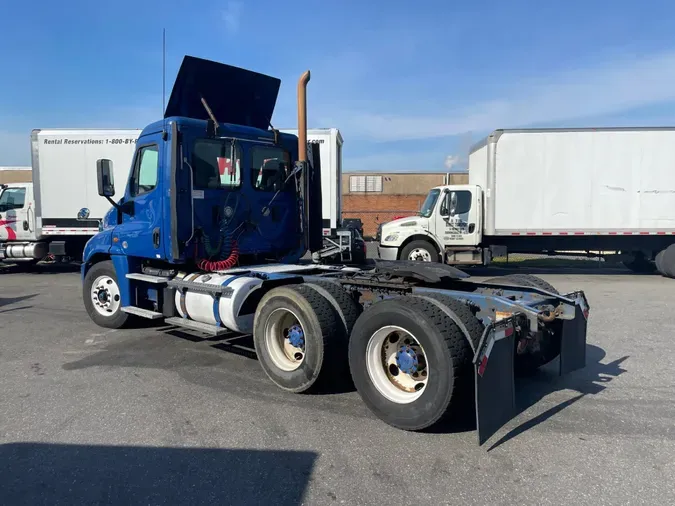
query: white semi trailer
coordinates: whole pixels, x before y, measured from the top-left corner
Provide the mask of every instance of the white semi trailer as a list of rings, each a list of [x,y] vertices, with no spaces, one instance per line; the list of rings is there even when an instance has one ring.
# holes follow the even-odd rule
[[[590,128],[586,129],[540,129],[496,130],[469,151],[469,185],[444,185],[431,189],[417,216],[403,218],[381,225],[377,235],[380,257],[387,259],[411,259],[444,262],[457,265],[489,264],[494,257],[512,253],[556,253],[569,251],[618,252],[628,267],[636,271],[652,271],[657,255],[675,241],[675,128]]]
[[[141,131],[137,129],[37,129],[32,131],[30,141],[32,160],[32,182],[4,184],[0,186],[0,261],[11,262],[37,262],[50,254],[59,257],[81,258],[83,249],[88,239],[98,232],[100,221],[111,207],[108,201],[98,195],[96,172],[92,170],[99,158],[113,159],[117,172],[114,177],[118,184],[125,184],[136,145],[136,141]]]

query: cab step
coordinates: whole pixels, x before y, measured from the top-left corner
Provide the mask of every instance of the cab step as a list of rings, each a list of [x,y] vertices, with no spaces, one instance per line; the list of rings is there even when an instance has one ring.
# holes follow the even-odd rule
[[[125,275],[127,279],[142,281],[149,283],[156,284],[165,284],[172,278],[139,273],[129,273]]]
[[[165,319],[166,324],[173,325],[208,334],[212,336],[219,336],[233,332],[226,328],[195,321],[179,317],[170,317]]]
[[[127,306],[120,308],[123,312],[144,318],[153,320],[163,318],[163,314],[149,310],[133,306]]]

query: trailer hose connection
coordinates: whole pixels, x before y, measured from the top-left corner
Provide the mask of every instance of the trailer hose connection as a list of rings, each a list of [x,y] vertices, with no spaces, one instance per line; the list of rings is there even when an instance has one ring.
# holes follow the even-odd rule
[[[215,260],[201,259],[197,264],[200,269],[206,272],[214,272],[229,269],[237,265],[239,258],[239,248],[236,240],[233,240],[230,254],[225,260]]]

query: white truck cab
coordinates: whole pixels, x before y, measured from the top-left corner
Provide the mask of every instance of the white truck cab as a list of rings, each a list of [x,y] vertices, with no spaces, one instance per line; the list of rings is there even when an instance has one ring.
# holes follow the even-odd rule
[[[406,217],[379,225],[377,236],[379,257],[385,260],[410,260],[459,264],[484,264],[483,251],[479,247],[482,237],[482,188],[476,185],[445,185],[432,188],[428,194],[417,216]]]
[[[0,241],[14,240],[19,241],[23,240],[28,241],[35,239],[35,230],[36,226],[34,209],[35,207],[32,183],[13,183],[0,185]]]

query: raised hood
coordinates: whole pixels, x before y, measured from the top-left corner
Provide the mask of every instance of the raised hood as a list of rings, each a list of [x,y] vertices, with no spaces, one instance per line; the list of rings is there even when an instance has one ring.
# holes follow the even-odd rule
[[[243,125],[267,130],[273,114],[281,81],[276,78],[244,69],[212,61],[185,55],[178,73],[165,112],[165,117],[180,116],[204,120],[210,118],[200,99],[204,98],[219,123],[229,123]]]

